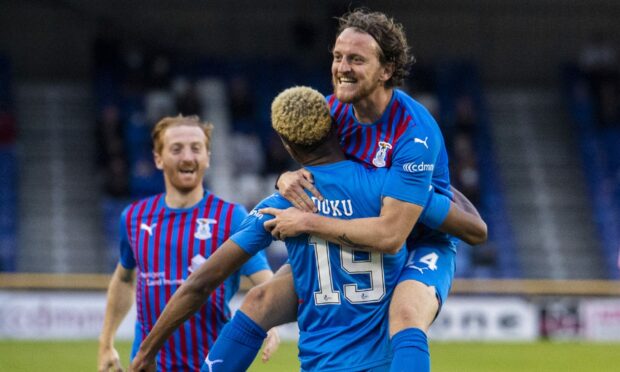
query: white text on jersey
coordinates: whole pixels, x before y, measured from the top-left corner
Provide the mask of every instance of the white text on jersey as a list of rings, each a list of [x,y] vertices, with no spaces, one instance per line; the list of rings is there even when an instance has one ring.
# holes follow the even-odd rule
[[[320,200],[314,197],[311,197],[312,200],[320,213],[324,215],[330,215],[334,217],[339,217],[343,215],[348,216],[352,216],[353,212],[352,207],[352,203],[350,199],[342,200],[330,200],[328,199]]]

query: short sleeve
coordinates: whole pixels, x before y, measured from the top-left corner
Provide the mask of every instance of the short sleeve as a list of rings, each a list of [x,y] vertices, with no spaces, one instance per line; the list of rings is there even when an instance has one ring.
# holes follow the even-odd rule
[[[450,209],[450,198],[447,196],[434,191],[430,191],[428,201],[420,217],[419,221],[429,227],[435,229],[442,225],[446,218]]]
[[[234,242],[250,255],[254,255],[265,248],[270,245],[273,239],[270,233],[265,230],[263,224],[274,217],[270,215],[264,215],[257,211],[262,208],[273,207],[282,209],[290,207],[290,203],[281,197],[279,193],[275,193],[262,201],[253,209],[243,221],[235,234],[230,237]]]
[[[119,263],[126,269],[132,269],[136,267],[136,261],[131,245],[129,241],[129,237],[127,229],[127,212],[127,208],[121,215],[119,223],[120,247],[120,258]]]
[[[268,263],[265,251],[264,251],[260,251],[253,256],[241,267],[240,271],[241,275],[249,276],[257,272],[264,270],[272,270]]]
[[[387,176],[382,195],[425,207],[431,187],[433,173],[441,146],[441,142],[438,136],[414,126],[406,131],[394,152],[392,165]]]
[[[233,211],[231,222],[231,229],[233,233],[237,231],[246,217],[247,217],[248,213],[246,209],[243,205],[239,204],[235,204]]]

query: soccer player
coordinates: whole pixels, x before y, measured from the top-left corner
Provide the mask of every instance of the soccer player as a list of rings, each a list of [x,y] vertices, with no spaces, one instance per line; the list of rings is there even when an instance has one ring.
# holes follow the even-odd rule
[[[397,249],[389,253],[373,252],[327,241],[312,235],[305,234],[285,240],[294,279],[293,288],[297,297],[293,303],[284,304],[283,310],[298,303],[297,314],[300,329],[299,356],[303,371],[387,371],[391,362],[387,315],[390,297],[406,259],[406,250]],[[374,216],[378,215],[381,207],[381,191],[387,178],[387,169],[370,170],[358,163],[346,160],[339,146],[327,103],[321,94],[309,88],[297,87],[282,92],[272,103],[272,123],[292,157],[314,173],[315,181],[323,191],[324,199],[317,202],[320,214],[346,219]],[[260,213],[259,209],[267,207],[286,208],[292,204],[276,192],[258,204],[242,224],[241,228],[212,255],[207,261],[174,295],[149,335],[142,344],[132,366],[135,371],[148,370],[153,365],[151,360],[163,342],[176,327],[183,322],[225,277],[258,251],[268,246],[273,238],[263,225],[273,217]],[[217,341],[220,347],[211,349],[202,371],[246,371],[265,336],[265,331],[240,310],[225,328]]]
[[[486,226],[482,220],[465,224],[426,223],[414,226],[427,204],[429,191],[465,202],[466,210],[478,216],[472,205],[459,192],[453,193],[450,186],[447,153],[442,135],[436,122],[424,107],[401,90],[396,89],[407,74],[412,59],[402,26],[382,13],[359,10],[343,15],[333,50],[332,75],[334,94],[328,98],[341,145],[347,156],[371,167],[390,168],[383,193],[384,197],[380,215],[374,218],[345,220],[299,211],[316,209],[313,202],[304,189],[309,190],[318,199],[320,186],[311,184],[311,173],[304,171],[282,175],[278,185],[281,193],[297,207],[282,211],[267,209],[260,212],[277,215],[267,225],[275,237],[284,239],[304,232],[334,242],[391,253],[406,240],[410,254],[395,291],[390,308],[390,331],[394,356],[393,371],[429,371],[430,363],[426,333],[447,297],[454,275],[456,247],[455,239],[446,233],[454,234],[473,245],[486,240]],[[276,319],[269,302],[287,303],[283,297],[291,295],[273,285],[264,285],[249,292],[242,308],[261,326],[290,321],[291,312],[278,311],[284,318]],[[451,208],[449,213],[462,213],[457,209]]]
[[[212,125],[203,123],[195,116],[164,117],[152,130],[155,164],[164,174],[165,192],[133,203],[123,211],[120,222],[121,237],[120,260],[110,282],[103,328],[100,337],[98,371],[122,370],[118,355],[113,345],[115,332],[132,305],[135,296],[137,303],[137,318],[132,356],[136,354],[138,347],[150,331],[168,301],[180,285],[237,230],[247,213],[242,206],[226,202],[204,189],[202,180],[209,163],[209,154]],[[255,285],[264,282],[273,275],[262,252],[253,257],[240,269],[214,289],[212,295],[200,304],[200,310],[167,339],[157,361],[157,371],[198,371],[211,346],[230,317],[229,301],[239,287],[240,274],[247,275]],[[277,334],[270,342],[277,342]]]

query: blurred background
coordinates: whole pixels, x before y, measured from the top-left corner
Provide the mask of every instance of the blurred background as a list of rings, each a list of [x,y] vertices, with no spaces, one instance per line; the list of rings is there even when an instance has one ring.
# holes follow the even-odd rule
[[[583,314],[606,308],[597,325],[611,339],[620,339],[619,269],[620,225],[620,2],[614,0],[432,1],[311,1],[138,0],[134,1],[26,0],[0,2],[0,271],[7,273],[110,274],[118,259],[118,217],[129,202],[163,190],[163,178],[153,165],[149,132],[153,124],[164,115],[195,114],[215,124],[211,166],[206,179],[207,188],[226,199],[244,204],[248,209],[273,191],[275,177],[284,170],[296,169],[269,126],[270,101],[283,88],[304,84],[330,94],[330,52],[338,22],[333,18],[362,5],[385,12],[404,25],[416,62],[404,88],[431,111],[442,128],[449,153],[452,183],[475,203],[489,227],[489,241],[480,247],[459,246],[455,292],[466,295],[486,291],[458,283],[494,283],[486,292],[502,295],[504,289],[533,313],[534,337],[591,337]],[[271,263],[276,267],[285,259],[282,247],[274,246],[269,250]],[[589,292],[610,302],[597,307],[584,299]],[[514,291],[505,282],[519,283]]]

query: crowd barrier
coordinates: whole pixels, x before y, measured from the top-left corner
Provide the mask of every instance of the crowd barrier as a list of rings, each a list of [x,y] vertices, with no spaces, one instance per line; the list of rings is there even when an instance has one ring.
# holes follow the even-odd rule
[[[620,341],[620,281],[587,280],[476,280],[456,279],[450,296],[429,332],[429,339],[436,341],[533,341],[541,339],[597,341]],[[100,331],[105,307],[105,291],[110,279],[110,275],[88,274],[12,274],[0,274],[0,339],[96,339]],[[118,335],[119,339],[132,339],[136,310],[132,310],[119,329]],[[296,324],[292,323],[281,328],[280,334],[283,340],[296,340],[298,332]],[[250,283],[242,282],[240,294],[234,297],[230,307],[234,310],[239,306]]]

